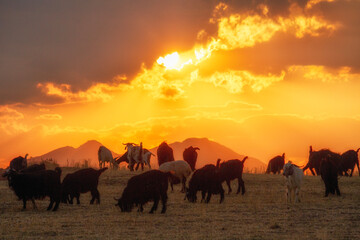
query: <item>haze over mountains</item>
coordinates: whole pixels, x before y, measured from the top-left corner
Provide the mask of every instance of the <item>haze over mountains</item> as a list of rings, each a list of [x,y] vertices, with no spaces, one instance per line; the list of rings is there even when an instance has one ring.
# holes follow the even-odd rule
[[[185,148],[190,146],[199,147],[198,156],[196,167],[199,168],[209,163],[215,164],[218,158],[223,160],[236,159],[243,159],[244,155],[239,154],[228,148],[218,143],[205,138],[189,138],[181,142],[168,143],[174,151],[174,156],[176,160],[183,159],[182,154]],[[80,146],[81,147],[76,148],[68,146],[56,149],[43,155],[31,158],[30,161],[36,162],[47,159],[52,159],[61,166],[72,166],[75,164],[83,164],[86,159],[91,167],[98,167],[98,157],[97,155],[98,149],[102,144],[95,140],[90,140]],[[264,163],[257,159],[250,156],[245,163],[245,168],[252,171],[258,171],[262,170],[266,167]],[[152,167],[157,168],[157,158],[152,156],[151,161]],[[156,155],[157,147],[148,150]],[[112,152],[114,157],[119,156],[119,153]]]

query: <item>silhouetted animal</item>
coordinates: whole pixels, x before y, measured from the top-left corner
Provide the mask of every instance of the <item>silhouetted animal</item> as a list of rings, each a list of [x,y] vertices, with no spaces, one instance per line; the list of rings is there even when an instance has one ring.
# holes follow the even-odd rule
[[[304,171],[309,168],[312,174],[315,175],[315,174],[313,170],[314,168],[317,176],[318,175],[320,174],[320,165],[323,158],[327,156],[338,166],[339,166],[340,162],[340,155],[331,151],[328,149],[323,149],[318,151],[314,151],[312,150],[312,146],[310,146],[309,156],[309,160],[305,167],[303,168],[303,172]],[[339,171],[339,175],[342,175],[341,171]]]
[[[10,166],[9,166],[10,168],[16,170],[14,171],[19,171],[27,167],[27,158],[28,154],[26,154],[25,157],[20,156],[15,158],[14,159],[10,161]]]
[[[185,192],[186,186],[186,181],[189,176],[192,172],[191,168],[187,162],[182,160],[176,160],[178,161],[174,161],[163,163],[158,169],[164,172],[168,172],[172,171],[172,172],[175,178],[176,176],[176,181],[174,181],[172,177],[170,180],[170,184],[173,192],[173,184],[177,184],[181,182],[182,183],[182,187],[181,192]]]
[[[115,160],[112,155],[111,151],[104,146],[100,146],[98,150],[98,154],[99,168],[101,168],[105,167],[105,163],[108,162],[111,168],[116,169],[118,168],[118,164],[115,161]]]
[[[338,185],[338,169],[336,164],[331,160],[330,156],[327,156],[322,159],[320,166],[320,169],[321,177],[325,185],[325,197],[327,197],[329,193],[335,194],[340,195],[340,191]]]
[[[341,155],[340,166],[339,165],[340,169],[339,170],[345,173],[346,176],[348,176],[347,170],[348,172],[349,168],[351,170],[350,174],[350,178],[352,176],[355,166],[356,163],[358,169],[359,175],[360,176],[359,162],[358,157],[358,153],[360,149],[360,148],[356,150],[358,151],[351,150],[347,151]]]
[[[218,159],[216,167],[212,164],[208,164],[201,168],[196,170],[193,174],[189,182],[189,188],[186,189],[186,193],[185,198],[187,198],[189,202],[196,202],[197,198],[197,192],[201,190],[202,198],[201,202],[205,200],[205,204],[206,203],[209,203],[212,194],[220,194],[220,203],[222,203],[224,199],[224,190],[221,183],[220,172],[219,167],[220,159]],[[208,197],[205,199],[206,192]]]
[[[139,207],[138,211],[143,212],[143,205],[148,202],[152,200],[154,203],[150,211],[152,213],[157,210],[159,199],[162,203],[162,209],[161,213],[166,213],[166,205],[168,197],[167,195],[168,185],[168,179],[172,177],[172,173],[168,172],[164,172],[157,170],[151,170],[135,176],[131,177],[128,181],[127,185],[124,190],[120,199],[114,199],[119,202],[115,206],[119,206],[122,212],[130,212],[135,205]]]
[[[88,168],[82,169],[70,174],[67,174],[63,180],[62,185],[62,202],[67,203],[73,204],[73,198],[75,197],[77,200],[77,204],[81,204],[79,198],[81,193],[91,192],[92,198],[89,204],[93,204],[96,199],[98,204],[100,204],[100,194],[97,188],[98,184],[99,177],[104,171],[108,169],[107,167],[97,170],[92,168]]]
[[[274,174],[280,174],[281,170],[283,170],[283,167],[285,163],[285,153],[283,153],[282,156],[279,155],[275,157],[270,160],[269,161],[266,172],[268,175],[271,171]]]
[[[159,146],[157,150],[158,164],[160,167],[163,163],[167,162],[174,161],[173,149],[165,142],[162,142]]]
[[[242,160],[237,159],[229,160],[220,164],[220,176],[221,182],[227,181],[226,182],[228,187],[228,191],[229,195],[232,190],[230,185],[230,181],[236,179],[238,179],[238,184],[237,195],[240,191],[241,188],[242,190],[242,196],[245,192],[245,185],[243,180],[242,177],[244,165],[245,160],[249,157],[245,156]]]
[[[193,172],[195,169],[195,167],[197,159],[198,154],[197,154],[196,150],[201,150],[197,147],[193,148],[195,147],[189,146],[191,147],[186,148],[183,153],[183,158],[190,166]]]
[[[283,175],[285,176],[286,180],[286,192],[287,202],[291,202],[292,194],[293,190],[294,191],[295,199],[295,203],[300,201],[299,197],[299,193],[303,180],[304,173],[303,172],[299,167],[294,164],[291,163],[291,161],[287,161],[289,162],[285,164],[283,168]]]
[[[26,173],[35,172],[43,170],[46,170],[45,164],[43,163],[39,164],[34,164],[27,167],[19,171],[22,173]]]
[[[9,186],[15,193],[18,198],[23,201],[23,210],[27,209],[26,208],[26,204],[27,200],[31,200],[35,210],[36,208],[34,199],[42,199],[47,196],[51,197],[50,198],[50,203],[47,210],[51,210],[53,207],[53,211],[57,210],[60,202],[61,194],[61,183],[60,181],[61,169],[57,167],[55,170],[43,170],[34,172],[26,173],[19,173],[12,169],[10,169],[2,175],[7,177]],[[54,209],[53,206],[54,202],[55,204]]]

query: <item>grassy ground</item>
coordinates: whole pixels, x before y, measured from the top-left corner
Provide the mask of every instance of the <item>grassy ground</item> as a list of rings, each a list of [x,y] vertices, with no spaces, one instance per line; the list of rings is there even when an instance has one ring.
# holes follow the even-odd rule
[[[124,170],[114,172],[107,170],[100,178],[99,189],[101,196],[101,205],[90,205],[90,193],[81,195],[81,205],[67,205],[61,204],[57,212],[47,212],[48,199],[36,201],[39,210],[33,210],[29,201],[27,211],[21,211],[22,202],[17,200],[14,194],[7,186],[7,181],[0,181],[0,239],[174,239],[360,239],[360,177],[340,178],[339,184],[342,197],[332,196],[324,198],[324,186],[320,177],[306,176],[301,193],[301,204],[286,204],[285,195],[284,178],[279,175],[243,174],[247,190],[244,196],[234,194],[226,195],[224,203],[219,205],[219,195],[213,196],[209,204],[198,203],[192,204],[184,200],[184,194],[180,193],[180,185],[175,186],[174,192],[168,191],[169,200],[166,214],[160,214],[161,204],[155,215],[147,214],[153,203],[146,204],[144,213],[138,213],[135,208],[132,213],[121,213],[113,197],[120,197],[128,179],[134,174]],[[74,170],[68,169],[63,171],[63,176]],[[233,180],[232,186],[235,190],[238,184]]]

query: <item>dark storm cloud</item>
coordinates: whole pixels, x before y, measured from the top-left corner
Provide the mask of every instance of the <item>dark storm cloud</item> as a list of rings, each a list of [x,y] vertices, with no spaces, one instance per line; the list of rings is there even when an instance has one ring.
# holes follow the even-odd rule
[[[149,1],[89,1],[1,1],[0,9],[0,104],[16,102],[36,101],[39,92],[36,88],[37,83],[50,81],[56,83],[72,84],[74,90],[85,89],[95,82],[105,82],[109,81],[118,74],[125,74],[130,77],[138,72],[142,63],[150,65],[160,55],[171,51],[191,48],[196,40],[196,36],[199,30],[206,26],[216,2],[203,0],[193,1],[167,1],[163,0]]]

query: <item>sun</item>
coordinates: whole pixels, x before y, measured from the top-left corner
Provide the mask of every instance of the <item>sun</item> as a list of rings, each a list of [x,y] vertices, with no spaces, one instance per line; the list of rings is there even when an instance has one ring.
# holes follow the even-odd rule
[[[179,52],[174,52],[170,54],[169,54],[164,57],[159,57],[157,61],[157,63],[166,67],[166,69],[178,69],[180,68],[179,63],[180,57],[178,53]]]

